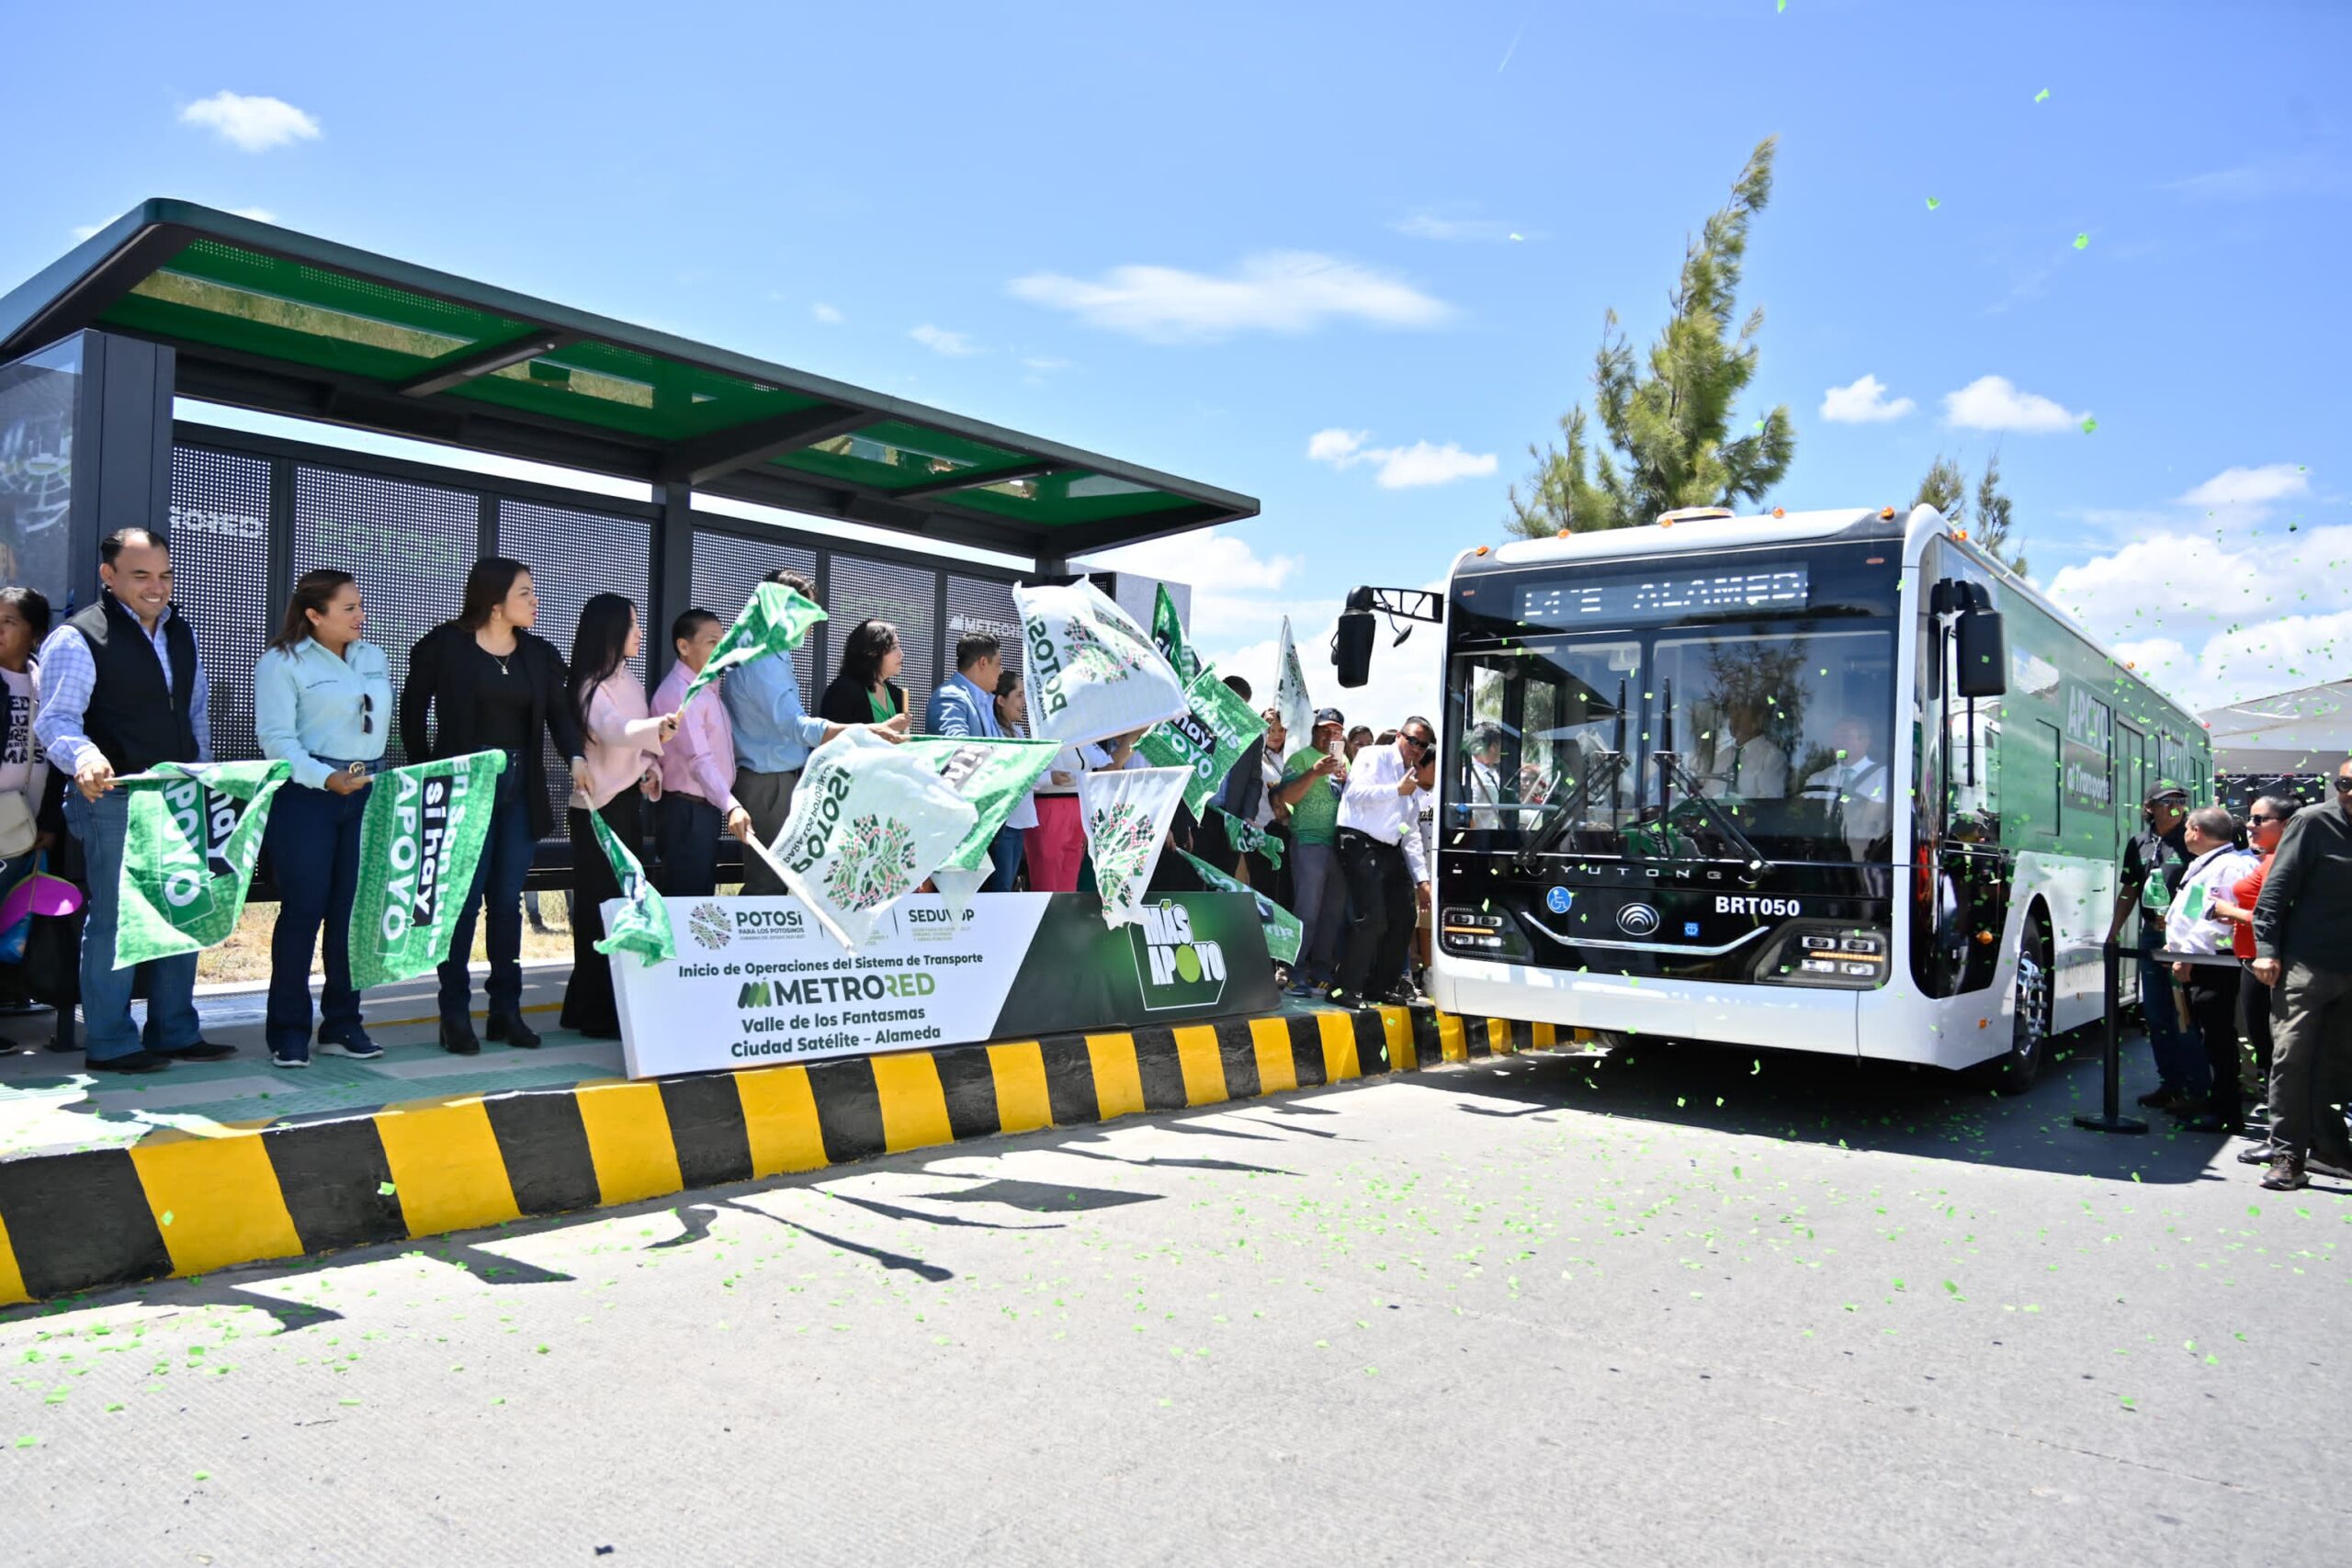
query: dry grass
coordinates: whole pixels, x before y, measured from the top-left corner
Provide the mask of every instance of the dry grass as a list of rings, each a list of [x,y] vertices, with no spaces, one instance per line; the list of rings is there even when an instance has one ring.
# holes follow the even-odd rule
[[[236,930],[225,942],[198,954],[198,983],[227,984],[266,981],[271,974],[270,945],[277,910],[276,903],[248,905]],[[541,910],[549,933],[542,935],[525,921],[522,947],[525,959],[570,958],[571,951],[571,937],[561,893],[542,895]],[[477,962],[486,959],[483,925],[478,921],[472,956]],[[314,953],[311,968],[313,976],[322,973],[320,961]]]

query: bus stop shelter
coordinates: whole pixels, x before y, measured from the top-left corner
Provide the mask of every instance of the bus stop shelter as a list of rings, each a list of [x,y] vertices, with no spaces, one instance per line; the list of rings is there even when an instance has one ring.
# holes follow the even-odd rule
[[[910,700],[919,705],[951,666],[956,636],[974,627],[998,632],[1019,664],[1010,586],[1022,566],[945,558],[927,546],[981,549],[1053,576],[1087,552],[1256,515],[1252,498],[733,352],[183,201],[143,203],[0,299],[0,570],[45,592],[61,611],[94,597],[102,534],[134,523],[168,533],[179,570],[181,603],[207,650],[216,755],[253,755],[250,674],[294,577],[319,566],[354,571],[369,599],[370,630],[401,676],[414,638],[455,613],[466,567],[483,554],[511,555],[531,567],[542,598],[541,632],[567,647],[582,604],[598,591],[624,592],[644,608],[649,648],[668,656],[659,630],[693,604],[731,616],[766,570],[788,565],[814,578],[832,620],[797,657],[809,691],[820,689],[849,628],[872,615],[899,626]],[[648,486],[642,502],[194,423],[174,424],[175,397],[610,476]],[[789,522],[762,523],[697,506],[710,497],[785,510]]]

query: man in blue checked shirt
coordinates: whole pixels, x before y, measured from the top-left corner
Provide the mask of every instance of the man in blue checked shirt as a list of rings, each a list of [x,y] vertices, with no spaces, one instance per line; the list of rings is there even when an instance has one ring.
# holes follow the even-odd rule
[[[115,968],[119,886],[128,820],[128,797],[114,786],[118,775],[143,773],[164,761],[209,762],[209,685],[192,629],[173,604],[174,570],[164,540],[145,528],[129,527],[111,534],[101,544],[102,594],[51,634],[40,651],[45,699],[34,728],[53,766],[72,773],[75,787],[65,795],[66,823],[84,847],[88,884],[79,969],[87,1066],[93,1070],[145,1074],[176,1060],[216,1060],[234,1054],[234,1047],[204,1042],[193,999],[198,957],[192,953],[147,962],[148,1011],[143,1038],[130,1016],[135,970]]]
[[[750,818],[760,843],[772,844],[789,814],[793,789],[810,751],[849,727],[807,713],[794,660],[787,655],[759,658],[729,671],[720,690],[732,728],[738,767],[734,793]],[[746,857],[741,892],[746,896],[783,896],[787,892],[762,857],[752,853]],[[787,587],[816,603],[816,587],[806,576],[788,569],[775,569],[763,580]],[[894,743],[905,739],[908,725],[902,714],[887,723],[864,727]]]
[[[924,721],[926,732],[936,736],[1004,738],[996,715],[995,694],[1002,674],[1001,642],[994,634],[972,631],[959,637],[956,649],[956,671],[935,690],[927,704]],[[1022,829],[1008,823],[997,834],[990,845],[992,874],[980,890],[995,893],[1012,891],[1019,873],[1023,853]]]

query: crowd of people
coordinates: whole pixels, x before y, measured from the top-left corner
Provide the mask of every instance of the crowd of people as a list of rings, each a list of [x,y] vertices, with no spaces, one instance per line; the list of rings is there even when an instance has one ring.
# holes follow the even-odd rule
[[[642,860],[665,897],[709,896],[719,887],[721,836],[774,840],[810,751],[852,727],[896,742],[913,731],[899,632],[887,619],[862,620],[845,635],[835,676],[810,714],[792,659],[762,659],[729,671],[715,698],[683,704],[686,686],[711,659],[727,624],[708,608],[688,609],[668,627],[672,663],[650,699],[633,670],[645,640],[638,605],[616,592],[585,603],[567,655],[537,630],[539,603],[528,567],[492,557],[469,570],[458,615],[415,642],[397,694],[385,650],[367,639],[363,586],[345,570],[312,570],[295,581],[280,625],[254,666],[254,736],[261,755],[288,764],[264,832],[263,870],[277,895],[264,1036],[274,1066],[304,1068],[315,1052],[368,1060],[382,1053],[367,1030],[347,949],[366,799],[395,731],[411,763],[497,750],[506,755],[478,865],[438,973],[438,1043],[455,1055],[542,1043],[523,1010],[522,910],[537,849],[557,828],[544,740],[570,767],[564,824],[571,849],[573,963],[560,1024],[589,1037],[616,1038],[620,1028],[600,908],[622,893],[597,835],[596,820]],[[9,700],[0,777],[0,887],[13,886],[43,854],[75,850],[85,901],[76,975],[87,1066],[135,1075],[234,1054],[200,1032],[194,953],[114,966],[129,808],[119,777],[213,760],[209,670],[193,625],[175,608],[172,552],[158,534],[126,527],[102,541],[99,599],[55,626],[48,600],[28,587],[0,588],[0,678]],[[1293,989],[1358,1001],[1411,998],[1405,950],[1429,901],[1429,856],[1419,807],[1434,783],[1431,727],[1417,718],[1377,740],[1329,708],[1316,715],[1314,746],[1284,761],[1280,716],[1227,774],[1215,804],[1264,838],[1229,832],[1217,811],[1179,832],[1179,846],[1293,908],[1304,928]],[[986,890],[1083,891],[1091,882],[1076,790],[1082,773],[1146,765],[1133,733],[1064,750],[996,838]],[[995,635],[968,632],[921,716],[922,732],[941,736],[1026,737],[1026,694]],[[485,1028],[474,1030],[471,954],[479,924],[488,962]],[[784,892],[764,858],[744,856],[744,894]],[[1154,891],[1198,888],[1180,857],[1165,856]],[[765,579],[817,600],[806,576],[780,568]],[[143,1026],[132,1020],[134,989],[147,999]],[[324,977],[313,1006],[313,961]]]
[[[2138,998],[2159,1082],[2139,1103],[2179,1117],[2188,1129],[2249,1137],[2240,1161],[2267,1166],[2262,1185],[2281,1191],[2301,1188],[2312,1173],[2352,1180],[2352,1136],[2337,1106],[2352,1089],[2352,760],[2335,773],[2332,799],[2307,807],[2278,794],[2254,799],[2243,823],[2219,805],[2191,808],[2187,790],[2167,786],[2150,794],[2143,805],[2143,828],[2125,847],[2110,939],[2138,909]],[[2249,1117],[2245,1084],[2249,1047],[2260,1103]]]

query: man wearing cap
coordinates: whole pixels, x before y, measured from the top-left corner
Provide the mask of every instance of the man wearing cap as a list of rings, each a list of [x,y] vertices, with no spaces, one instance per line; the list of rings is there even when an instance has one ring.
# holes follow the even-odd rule
[[[2163,946],[2167,911],[2189,863],[2183,835],[2188,798],[2186,789],[2167,784],[2150,793],[2143,804],[2143,827],[2125,846],[2109,942],[2119,942],[2124,921],[2135,907],[2141,911],[2136,947],[2139,992],[2144,1022],[2160,1081],[2157,1089],[2138,1098],[2143,1106],[2171,1111],[2203,1099],[2210,1089],[2208,1066],[2197,1038],[2182,1021],[2168,965],[2153,957]]]
[[[1311,746],[1290,757],[1275,799],[1287,808],[1292,837],[1291,865],[1301,939],[1290,992],[1303,998],[1336,984],[1347,905],[1347,889],[1337,852],[1337,813],[1348,767],[1340,755],[1346,726],[1342,713],[1335,708],[1323,708],[1315,713]]]
[[[2261,1183],[2271,1190],[2290,1190],[2304,1186],[2309,1170],[2340,1180],[2352,1179],[2352,1138],[2334,1104],[2352,1035],[2352,758],[2335,770],[2331,801],[2298,811],[2288,822],[2253,910],[2255,978],[2272,987],[2273,1066],[2267,1097],[2272,1119],[2271,1164]]]

